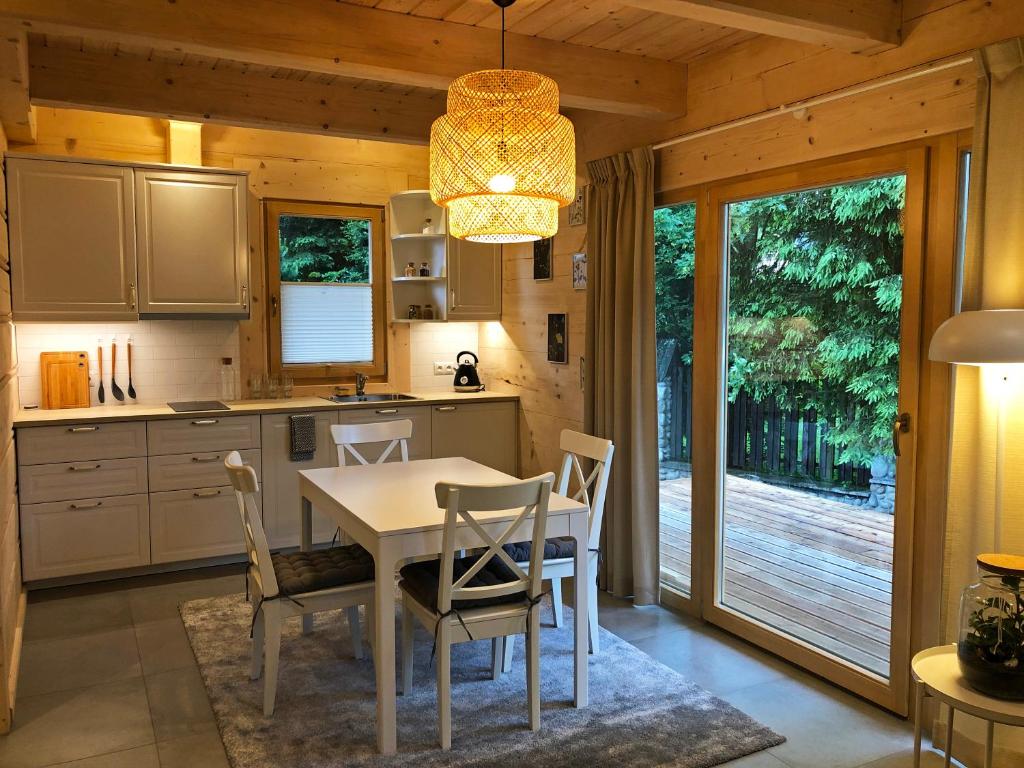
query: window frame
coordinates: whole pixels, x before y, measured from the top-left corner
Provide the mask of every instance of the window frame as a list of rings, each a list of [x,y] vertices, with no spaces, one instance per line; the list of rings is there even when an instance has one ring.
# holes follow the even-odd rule
[[[268,341],[269,369],[271,373],[292,375],[298,384],[319,384],[350,380],[360,373],[374,380],[387,379],[387,329],[386,314],[387,264],[384,233],[386,224],[384,207],[371,205],[272,199],[264,199],[263,204],[265,259],[268,295]],[[280,217],[289,215],[334,218],[362,219],[370,221],[370,276],[373,336],[373,360],[351,363],[334,362],[285,364],[282,359],[280,255],[279,226]]]

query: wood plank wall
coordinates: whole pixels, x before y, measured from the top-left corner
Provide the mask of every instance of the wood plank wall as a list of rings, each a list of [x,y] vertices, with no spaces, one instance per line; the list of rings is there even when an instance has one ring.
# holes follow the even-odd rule
[[[25,595],[21,578],[16,488],[15,455],[12,422],[17,406],[17,364],[11,315],[11,298],[5,189],[5,180],[0,170],[0,733],[7,732],[11,726],[25,608]],[[7,141],[0,129],[0,152],[7,148]]]

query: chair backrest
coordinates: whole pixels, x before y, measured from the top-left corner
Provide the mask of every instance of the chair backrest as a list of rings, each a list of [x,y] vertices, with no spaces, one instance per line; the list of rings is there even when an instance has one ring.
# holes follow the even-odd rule
[[[402,462],[408,462],[408,440],[412,437],[413,423],[409,418],[399,420],[361,424],[348,424],[332,425],[331,434],[337,448],[339,466],[346,466],[346,454],[350,454],[360,464],[365,465],[371,463],[356,446],[378,443],[388,442],[374,463],[379,464],[384,463],[390,457],[396,446],[400,447],[401,458]]]
[[[239,451],[232,451],[226,457],[224,463],[230,482],[235,491],[251,573],[257,581],[261,594],[265,596],[276,596],[279,588],[271,561],[270,552],[260,513],[255,501],[259,488],[258,479],[253,467],[243,464]]]
[[[600,533],[604,510],[606,493],[614,451],[614,444],[609,440],[592,436],[566,429],[561,432],[560,447],[564,452],[556,493],[568,497],[570,477],[575,475],[579,488],[570,498],[584,501],[590,508],[588,549],[595,550],[599,547]],[[580,456],[594,463],[590,474],[586,476],[580,461]]]
[[[441,614],[449,612],[453,600],[485,599],[525,591],[533,600],[541,596],[543,554],[549,502],[555,479],[553,472],[529,479],[501,485],[464,485],[442,482],[437,483],[435,490],[438,506],[446,510],[438,593],[438,609]],[[453,574],[455,551],[465,546],[466,542],[459,542],[457,529],[461,518],[488,548],[463,575],[456,579]],[[523,571],[502,547],[509,543],[523,522],[533,517],[532,547],[529,573]],[[494,558],[498,558],[515,576],[514,580],[489,586],[471,587],[464,586]],[[476,514],[523,508],[496,538],[483,527]]]

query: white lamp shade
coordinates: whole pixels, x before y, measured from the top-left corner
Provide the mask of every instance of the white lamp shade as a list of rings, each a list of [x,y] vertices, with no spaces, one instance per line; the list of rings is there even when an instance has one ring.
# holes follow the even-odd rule
[[[973,365],[994,364],[1015,364],[1024,363],[1024,309],[1005,309],[1001,310],[984,310],[963,312],[948,319],[938,328],[932,338],[929,349],[929,359],[934,361]]]

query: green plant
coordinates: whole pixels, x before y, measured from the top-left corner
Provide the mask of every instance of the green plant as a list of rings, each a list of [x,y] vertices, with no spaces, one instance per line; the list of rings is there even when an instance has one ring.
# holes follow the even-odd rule
[[[971,613],[968,622],[970,630],[961,638],[959,651],[985,663],[1001,665],[1011,670],[1024,670],[1024,599],[1020,593],[1021,577],[1005,576],[1000,580],[1011,600],[1001,596],[992,596],[981,601],[981,605]]]
[[[370,279],[370,222],[366,220],[308,216],[281,216],[279,226],[280,260],[281,280],[285,282],[340,283],[368,283]]]

